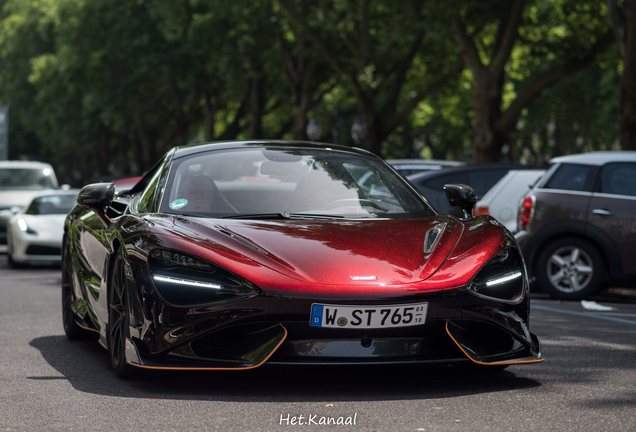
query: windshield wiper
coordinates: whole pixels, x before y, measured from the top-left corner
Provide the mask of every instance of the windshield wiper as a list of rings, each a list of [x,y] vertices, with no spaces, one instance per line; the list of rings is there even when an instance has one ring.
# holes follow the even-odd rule
[[[224,216],[223,219],[289,219],[289,217],[286,217],[284,213],[278,212],[280,213],[274,213],[252,214],[243,214]]]
[[[225,219],[313,219],[311,220],[320,219],[341,219],[345,216],[336,215],[316,214],[297,213],[281,212],[276,213],[254,214],[247,214],[233,215],[222,217]]]
[[[326,220],[331,219],[342,219],[346,217],[339,215],[318,214],[296,213],[292,213],[284,212],[283,214],[287,216],[288,219],[322,219]]]

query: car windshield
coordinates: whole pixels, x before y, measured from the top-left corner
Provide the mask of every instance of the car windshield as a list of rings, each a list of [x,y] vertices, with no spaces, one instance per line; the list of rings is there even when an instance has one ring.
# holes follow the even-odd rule
[[[55,188],[52,177],[52,170],[47,168],[42,169],[38,168],[0,168],[0,190],[42,190]]]
[[[72,209],[76,202],[77,195],[72,194],[58,194],[60,195],[41,196],[34,199],[29,206],[25,214],[34,215],[66,214]]]
[[[265,149],[248,149],[220,150],[197,154],[174,161],[161,206],[161,211],[166,213],[208,217],[259,219],[407,218],[426,217],[436,214],[420,196],[381,162],[372,157],[337,150],[269,148]]]

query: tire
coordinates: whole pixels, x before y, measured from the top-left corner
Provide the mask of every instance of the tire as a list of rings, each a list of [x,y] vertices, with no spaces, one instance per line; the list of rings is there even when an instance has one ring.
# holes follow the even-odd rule
[[[594,294],[600,290],[605,274],[605,265],[601,255],[593,245],[585,240],[572,237],[567,237],[555,241],[547,245],[538,257],[536,272],[537,279],[544,292],[548,293],[552,298],[566,300],[582,300]]]
[[[108,348],[111,364],[119,378],[134,378],[137,374],[137,368],[126,362],[126,341],[129,336],[129,293],[127,285],[127,278],[125,272],[125,260],[121,252],[117,253],[109,279],[108,288],[108,321],[107,338]]]
[[[75,298],[72,281],[72,268],[68,256],[68,240],[65,240],[62,252],[62,288],[61,292],[63,328],[67,337],[72,340],[84,340],[97,339],[98,333],[83,328],[78,325],[76,321],[76,316],[72,308]]]
[[[12,240],[11,236],[9,232],[7,232],[7,259],[9,267],[13,269],[22,269],[26,268],[26,265],[22,263],[17,262],[13,259]]]
[[[20,269],[24,268],[24,265],[19,263],[15,261],[14,260],[12,256],[12,252],[8,252],[7,255],[8,262],[8,266],[13,269]]]

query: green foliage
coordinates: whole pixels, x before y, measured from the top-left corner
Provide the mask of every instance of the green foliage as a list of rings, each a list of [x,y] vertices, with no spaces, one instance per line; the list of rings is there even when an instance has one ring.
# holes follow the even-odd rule
[[[262,138],[292,138],[293,101],[284,75],[276,32],[279,28],[294,60],[317,63],[310,91],[313,103],[308,113],[322,125],[324,140],[354,146],[350,127],[359,115],[360,100],[343,70],[350,72],[383,128],[399,117],[401,123],[384,136],[381,151],[384,157],[428,157],[467,160],[474,118],[474,80],[467,70],[430,92],[408,115],[398,116],[433,78],[448,70],[458,56],[458,46],[450,27],[445,3],[416,0],[287,0],[302,16],[335,57],[330,59],[310,41],[276,0],[0,0],[0,105],[11,105],[9,158],[28,157],[50,161],[64,182],[79,186],[99,175],[111,177],[140,174],[170,147],[196,141],[250,137],[250,98],[255,80],[263,79]],[[616,140],[617,87],[622,65],[616,48],[606,51],[589,68],[543,91],[523,112],[508,152],[510,158],[540,161],[540,156],[611,147]],[[609,26],[604,0],[527,0],[518,39],[507,63],[501,110],[507,109],[531,80],[555,64],[582,56]],[[502,2],[498,0],[456,1],[485,64],[495,49]],[[411,60],[401,69],[421,29],[424,33]],[[362,13],[368,7],[367,21]]]
[[[528,107],[521,119],[513,140],[513,152],[517,157],[525,162],[537,164],[545,163],[550,157],[596,150],[606,150],[617,149],[616,109],[618,102],[619,57],[617,51],[618,47],[614,46],[599,58],[595,64],[580,73],[568,78],[558,85],[548,89]]]

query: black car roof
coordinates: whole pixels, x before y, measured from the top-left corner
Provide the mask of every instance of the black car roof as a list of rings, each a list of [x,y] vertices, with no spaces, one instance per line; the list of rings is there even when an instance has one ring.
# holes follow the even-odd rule
[[[143,190],[154,174],[155,170],[169,157],[173,160],[195,154],[216,150],[246,148],[286,147],[293,148],[307,148],[343,151],[363,155],[375,157],[382,160],[371,152],[360,148],[339,145],[300,141],[278,140],[248,140],[244,141],[224,141],[192,144],[184,146],[175,147],[170,150],[149,170],[145,173],[140,181],[131,189],[129,193],[136,193]]]
[[[515,170],[524,169],[537,169],[537,167],[519,164],[499,163],[493,164],[479,164],[456,167],[449,167],[442,170],[429,171],[413,174],[407,177],[411,181],[436,177],[439,176],[446,176],[450,174],[461,172],[474,171],[497,169],[502,167],[510,170],[517,169]]]
[[[214,150],[244,148],[284,147],[295,148],[329,149],[354,153],[369,156],[374,154],[366,150],[359,148],[340,145],[300,141],[278,140],[249,140],[247,141],[227,141],[204,143],[190,145],[175,148],[174,158],[176,159],[190,155]]]

